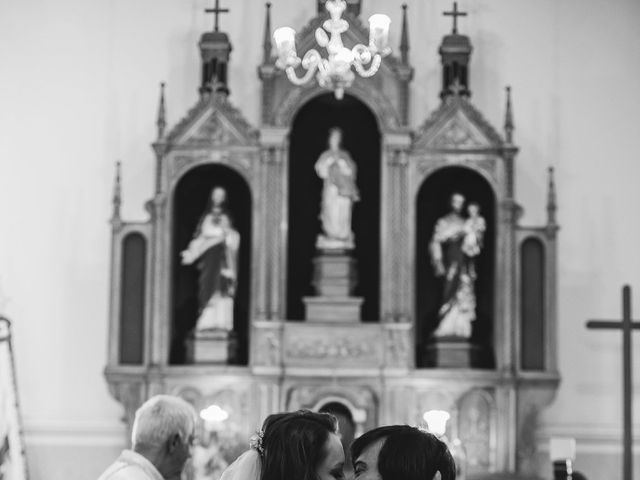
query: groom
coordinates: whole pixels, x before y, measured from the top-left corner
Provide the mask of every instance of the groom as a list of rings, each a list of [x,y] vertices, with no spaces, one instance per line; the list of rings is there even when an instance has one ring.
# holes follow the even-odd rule
[[[352,445],[351,450],[355,476],[355,480],[418,480],[433,479],[438,471],[442,480],[454,480],[456,475],[455,463],[445,443],[432,434],[416,428],[405,425],[395,425],[376,428],[359,437]]]

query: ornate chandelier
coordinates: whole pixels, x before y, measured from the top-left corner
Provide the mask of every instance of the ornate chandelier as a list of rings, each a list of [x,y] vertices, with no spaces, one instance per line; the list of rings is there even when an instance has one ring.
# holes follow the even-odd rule
[[[355,78],[352,68],[362,77],[367,78],[372,76],[378,71],[383,57],[389,54],[391,50],[388,45],[390,19],[387,15],[375,14],[369,18],[369,45],[357,44],[351,49],[344,47],[341,35],[349,29],[349,23],[341,17],[347,6],[345,0],[327,0],[325,6],[331,17],[325,21],[322,28],[316,28],[315,37],[318,44],[327,50],[328,58],[323,58],[316,48],[307,51],[301,60],[296,53],[295,30],[289,27],[283,27],[276,29],[273,35],[278,54],[276,66],[284,70],[292,84],[302,85],[310,81],[315,73],[319,86],[334,91],[337,100],[343,98],[345,88],[351,86]],[[298,77],[294,69],[301,65],[306,71],[303,76]]]

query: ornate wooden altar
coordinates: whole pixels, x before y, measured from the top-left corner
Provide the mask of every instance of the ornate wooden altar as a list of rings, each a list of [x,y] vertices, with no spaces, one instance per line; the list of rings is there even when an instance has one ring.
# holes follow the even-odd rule
[[[319,86],[293,87],[274,63],[267,10],[263,61],[258,70],[262,86],[261,126],[253,128],[230,102],[226,65],[231,47],[227,35],[211,31],[202,36],[203,81],[197,103],[175,127],[165,132],[163,96],[158,119],[158,139],[152,144],[157,158],[155,196],[147,203],[150,219],[141,223],[121,220],[119,176],[114,201],[109,359],[105,374],[113,395],[123,404],[129,426],[137,405],[160,391],[182,395],[201,409],[213,403],[222,406],[229,414],[223,438],[241,445],[268,413],[303,408],[319,409],[330,403],[340,403],[350,411],[357,433],[384,423],[420,424],[425,410],[442,409],[451,412],[450,434],[461,439],[467,450],[470,474],[481,476],[492,473],[536,474],[536,418],[553,397],[559,381],[556,365],[556,247],[555,188],[550,174],[547,225],[528,229],[519,225],[520,208],[515,200],[513,122],[509,96],[507,102],[504,134],[498,133],[472,104],[467,66],[472,47],[467,37],[456,32],[445,37],[440,50],[443,64],[442,104],[419,128],[407,124],[412,74],[405,19],[399,57],[388,56],[374,79],[358,79],[346,93],[344,107],[331,101]],[[361,322],[304,321],[297,313],[300,299],[311,283],[308,239],[315,235],[297,214],[302,197],[292,197],[292,172],[303,169],[297,144],[305,115],[339,123],[334,114],[342,108],[367,111],[380,144],[368,153],[372,178],[367,202],[356,215],[367,215],[367,227],[378,236],[358,261],[367,272],[362,294],[366,305]],[[478,313],[473,339],[484,351],[481,362],[462,368],[434,368],[424,351],[430,341],[437,288],[427,255],[427,244],[444,199],[457,189],[480,201],[488,224],[485,251],[479,264]],[[195,322],[194,275],[180,265],[180,253],[187,245],[212,185],[222,185],[227,191],[241,240],[233,331],[236,347],[225,363],[190,363],[184,344]],[[320,13],[299,33],[298,46],[303,52],[314,43],[314,31],[326,17]],[[367,42],[367,31],[358,18],[350,14],[346,43]]]

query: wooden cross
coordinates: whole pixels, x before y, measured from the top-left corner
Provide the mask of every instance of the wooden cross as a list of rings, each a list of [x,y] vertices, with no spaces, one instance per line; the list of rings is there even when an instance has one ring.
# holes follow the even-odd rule
[[[453,34],[457,34],[457,21],[459,16],[467,16],[467,12],[464,12],[458,11],[457,2],[454,2],[453,7],[453,11],[449,12],[443,12],[444,17],[445,16],[452,16],[453,18],[453,28],[452,32]]]
[[[632,398],[633,394],[632,387],[632,341],[631,334],[633,329],[640,329],[640,321],[632,320],[631,307],[631,289],[629,285],[625,285],[622,290],[623,304],[623,321],[593,320],[587,321],[587,328],[594,329],[622,329],[623,335],[623,480],[632,480],[633,476],[632,437],[633,433],[632,412]]]
[[[219,28],[219,15],[222,13],[228,13],[229,9],[224,8],[220,8],[219,4],[219,0],[215,0],[215,7],[211,9],[205,9],[205,13],[210,13],[214,14],[214,31],[217,32]]]

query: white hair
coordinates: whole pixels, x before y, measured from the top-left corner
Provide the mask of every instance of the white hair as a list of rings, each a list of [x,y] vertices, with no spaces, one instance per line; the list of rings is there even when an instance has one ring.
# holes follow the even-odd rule
[[[179,434],[182,440],[186,441],[193,432],[196,424],[196,414],[193,406],[181,398],[169,395],[156,395],[145,402],[136,412],[132,430],[132,448],[142,445],[149,447],[160,447],[175,434]]]

